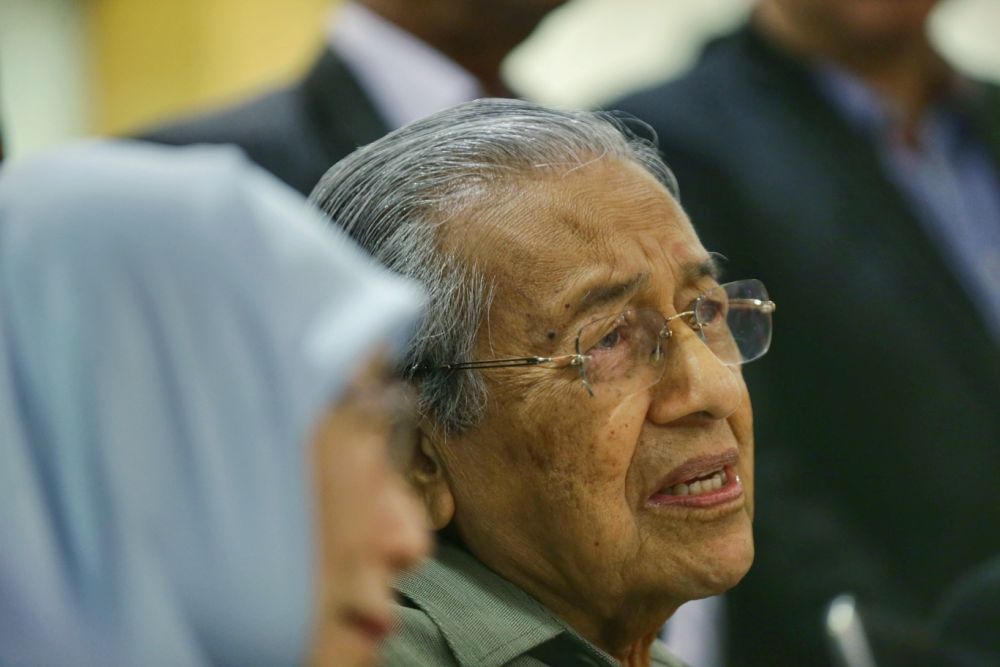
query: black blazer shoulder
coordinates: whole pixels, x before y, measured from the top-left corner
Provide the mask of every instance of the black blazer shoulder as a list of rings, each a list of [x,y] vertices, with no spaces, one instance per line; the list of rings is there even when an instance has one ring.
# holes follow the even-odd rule
[[[613,105],[648,122],[657,134],[663,156],[678,176],[681,199],[707,244],[738,256],[741,250],[761,244],[778,248],[791,239],[815,247],[841,248],[852,239],[851,249],[863,247],[856,242],[880,234],[883,245],[912,248],[909,260],[932,268],[949,291],[963,292],[922,230],[912,207],[886,171],[875,146],[827,102],[806,66],[766,42],[756,31],[747,26],[708,45],[694,69],[680,79],[633,95]],[[1000,166],[1000,87],[976,82],[981,93],[969,103],[968,116]],[[753,271],[757,267],[733,267]]]
[[[805,64],[766,41],[752,26],[746,25],[735,32],[712,40],[706,47],[692,70],[678,78],[632,94],[610,106],[638,117],[654,127],[664,151],[695,151],[703,155],[732,151],[733,144],[757,142],[762,124],[778,119],[799,130],[828,138],[827,146],[849,148],[856,152],[875,153],[866,140],[858,136],[824,98]],[[978,80],[972,84],[978,90],[967,109],[977,131],[1000,162],[1000,85]],[[786,142],[796,138],[791,132]]]
[[[305,77],[294,84],[266,92],[236,105],[178,121],[140,133],[137,138],[170,145],[205,143],[235,144],[243,149],[252,160],[304,194],[308,194],[328,168],[359,146],[377,139],[389,131],[366,93],[346,66],[331,50],[325,50]]]

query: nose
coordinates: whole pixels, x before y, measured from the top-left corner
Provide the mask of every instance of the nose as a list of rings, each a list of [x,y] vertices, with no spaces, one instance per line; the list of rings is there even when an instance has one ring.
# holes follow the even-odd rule
[[[380,528],[377,539],[379,554],[392,572],[397,573],[414,567],[428,555],[430,548],[430,538],[424,515],[410,489],[398,475],[395,475],[383,497],[382,519],[378,524]]]
[[[671,323],[672,335],[668,343],[663,378],[652,388],[653,396],[649,411],[649,419],[655,423],[665,424],[685,419],[710,420],[719,420],[727,418],[735,412],[746,398],[746,388],[739,368],[725,365],[689,326],[676,322]]]

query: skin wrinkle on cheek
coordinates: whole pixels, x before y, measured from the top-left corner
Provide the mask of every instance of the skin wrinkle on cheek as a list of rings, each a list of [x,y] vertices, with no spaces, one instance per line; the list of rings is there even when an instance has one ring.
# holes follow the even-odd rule
[[[555,492],[562,496],[579,512],[590,509],[586,504],[590,496],[589,490],[604,482],[607,466],[594,462],[600,460],[600,442],[592,437],[596,425],[588,416],[593,414],[577,401],[566,401],[564,393],[555,387],[550,395],[535,395],[533,402],[539,407],[539,420],[534,421],[539,425],[527,446],[529,455],[540,469],[545,470],[550,492]],[[551,447],[554,442],[565,443],[563,447]],[[552,406],[557,406],[553,412]]]
[[[643,409],[642,414],[635,417],[639,424],[639,428],[633,429],[633,420],[628,417],[622,418],[621,413],[626,410],[638,413],[637,408],[632,407],[635,401],[640,400],[648,402],[639,395],[633,395],[620,402],[613,410],[608,413],[599,431],[607,434],[601,440],[614,443],[620,438],[625,442],[631,443],[632,450],[628,468],[623,478],[625,483],[621,487],[622,500],[625,504],[629,505],[628,490],[632,469],[636,462],[636,455],[640,446],[642,417],[648,409],[648,405]],[[621,434],[617,439],[616,434]]]
[[[537,426],[522,434],[522,440],[513,446],[529,459],[535,469],[551,473],[555,467],[556,455],[548,443],[552,442],[552,433],[573,428],[573,416],[565,413],[564,403],[557,400],[561,392],[559,383],[546,382],[541,373],[553,372],[535,368],[533,372],[515,373],[495,389],[505,395],[531,396],[529,400],[520,404],[521,408],[511,417],[524,424],[533,424]],[[554,412],[550,411],[552,405],[557,406]]]

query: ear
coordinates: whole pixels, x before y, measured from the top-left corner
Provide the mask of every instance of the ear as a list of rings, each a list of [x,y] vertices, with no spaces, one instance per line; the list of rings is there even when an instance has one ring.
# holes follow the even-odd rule
[[[444,529],[453,519],[455,512],[455,502],[448,477],[445,473],[438,442],[425,428],[421,426],[419,441],[407,470],[407,478],[423,503],[430,528],[435,531]]]

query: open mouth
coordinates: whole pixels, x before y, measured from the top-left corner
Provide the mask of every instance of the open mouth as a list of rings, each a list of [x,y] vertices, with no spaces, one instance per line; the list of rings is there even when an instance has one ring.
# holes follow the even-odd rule
[[[728,481],[728,475],[725,469],[721,469],[713,472],[707,475],[679,483],[669,488],[660,490],[659,493],[664,495],[677,496],[699,495],[721,489]]]
[[[738,473],[735,467],[735,456],[727,455],[720,457],[692,461],[679,467],[648,499],[647,503],[655,506],[674,505],[689,507],[714,507],[740,498],[743,494],[743,487]]]

